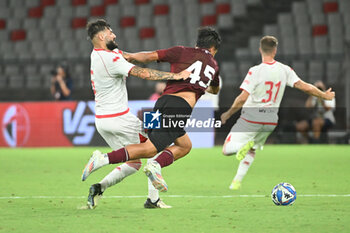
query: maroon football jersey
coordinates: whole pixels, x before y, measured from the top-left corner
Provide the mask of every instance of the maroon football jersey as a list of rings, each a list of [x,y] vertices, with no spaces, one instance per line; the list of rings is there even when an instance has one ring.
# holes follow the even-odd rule
[[[217,62],[208,50],[200,48],[195,48],[178,46],[167,49],[157,50],[159,61],[164,62],[169,62],[171,65],[171,72],[176,73],[180,72],[186,69],[192,73],[188,79],[184,80],[169,80],[163,94],[171,94],[180,92],[184,92],[188,91],[196,93],[196,101],[204,94],[206,89],[210,86],[219,86],[219,68]]]

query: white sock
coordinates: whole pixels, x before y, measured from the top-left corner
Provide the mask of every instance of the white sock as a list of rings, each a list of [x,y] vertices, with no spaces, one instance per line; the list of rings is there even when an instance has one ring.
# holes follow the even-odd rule
[[[148,198],[150,198],[150,199],[153,203],[157,201],[159,198],[159,192],[153,185],[149,178],[148,179]],[[157,157],[160,153],[158,154],[152,158],[147,160],[147,163],[149,163],[153,161],[154,161],[155,157],[156,159]]]
[[[138,171],[141,166],[141,162],[139,163],[129,163],[131,164],[125,163],[119,166],[112,171],[105,177],[103,179],[100,183],[102,192],[109,187],[114,185],[120,182],[126,177],[131,175]]]
[[[253,162],[255,157],[255,151],[249,151],[245,157],[240,163],[235,177],[234,178],[235,181],[239,181],[241,182],[246,174],[249,168]]]

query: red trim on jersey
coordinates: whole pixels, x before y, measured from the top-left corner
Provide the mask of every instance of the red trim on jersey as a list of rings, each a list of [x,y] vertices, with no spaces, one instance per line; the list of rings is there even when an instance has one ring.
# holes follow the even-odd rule
[[[264,62],[264,64],[272,65],[276,63],[275,59],[273,62]]]
[[[143,135],[139,133],[140,144],[141,143],[143,143],[147,141],[149,139],[143,136]]]
[[[132,66],[128,72],[128,76],[130,76],[131,69],[132,70],[135,66],[136,65]]]
[[[94,48],[94,51],[104,51],[113,53],[118,54],[123,54],[123,52],[119,50],[117,51],[119,52],[108,50],[107,50],[100,48]]]
[[[250,92],[249,92],[245,89],[241,87],[240,86],[240,90],[245,91],[250,94]]]
[[[269,122],[261,122],[251,121],[246,119],[242,117],[239,117],[242,119],[250,123],[258,124],[269,125],[277,125],[277,123]]]
[[[108,118],[115,117],[127,114],[128,113],[130,109],[128,107],[128,109],[122,112],[117,113],[113,114],[101,115],[95,115],[95,117],[100,119],[103,118]]]

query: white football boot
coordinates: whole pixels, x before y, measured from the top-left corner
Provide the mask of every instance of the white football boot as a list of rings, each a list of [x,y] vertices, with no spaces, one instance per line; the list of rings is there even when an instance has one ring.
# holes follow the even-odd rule
[[[97,150],[95,151],[94,151],[90,159],[86,165],[84,169],[81,177],[82,181],[85,181],[90,174],[100,168],[108,164],[108,158],[106,161],[106,158],[107,154],[103,154],[99,151]]]
[[[166,192],[168,189],[168,187],[166,183],[161,174],[161,168],[158,162],[154,161],[153,161],[149,163],[144,167],[144,171],[145,173],[152,183],[152,184],[155,188],[161,192]]]

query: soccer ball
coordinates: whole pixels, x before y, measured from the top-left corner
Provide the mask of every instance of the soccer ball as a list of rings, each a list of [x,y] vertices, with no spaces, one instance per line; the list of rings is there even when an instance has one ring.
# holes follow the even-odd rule
[[[287,205],[291,205],[295,202],[296,198],[296,191],[294,187],[291,184],[287,183],[280,183],[275,186],[272,191],[271,194],[272,201],[277,205],[282,205],[286,206]]]

